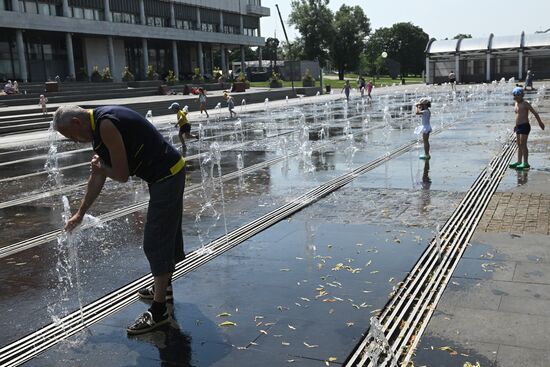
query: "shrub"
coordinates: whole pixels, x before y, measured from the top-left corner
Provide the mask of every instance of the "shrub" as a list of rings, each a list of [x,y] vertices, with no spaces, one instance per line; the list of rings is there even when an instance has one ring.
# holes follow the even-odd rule
[[[89,77],[86,68],[82,67],[80,67],[78,75],[79,80],[89,81]]]
[[[314,79],[309,69],[306,69],[304,76],[302,77],[302,81],[310,82],[314,81]]]
[[[125,66],[122,75],[122,80],[126,82],[132,81],[134,80],[134,76],[129,69],[129,67]]]
[[[269,80],[270,84],[270,87],[273,88],[282,87],[282,81],[279,74],[275,72],[272,72],[272,74]]]
[[[194,74],[192,80],[196,83],[200,83],[204,82],[204,78],[201,74],[200,72],[200,68],[196,67],[195,69],[194,67]]]
[[[175,75],[173,70],[169,70],[168,73],[168,74],[165,79],[167,83],[171,85],[175,84],[178,80],[177,76]]]
[[[156,80],[158,79],[158,75],[155,71],[153,66],[152,65],[148,65],[146,74],[147,80]]]
[[[101,81],[102,77],[101,72],[100,74],[99,67],[96,65],[94,65],[92,70],[91,77],[91,81],[93,82],[97,82]]]
[[[111,69],[107,66],[106,65],[102,71],[101,76],[102,81],[112,81],[113,79],[110,70]]]
[[[213,71],[213,77],[216,79],[220,78],[222,75],[222,71],[217,67],[215,67]]]

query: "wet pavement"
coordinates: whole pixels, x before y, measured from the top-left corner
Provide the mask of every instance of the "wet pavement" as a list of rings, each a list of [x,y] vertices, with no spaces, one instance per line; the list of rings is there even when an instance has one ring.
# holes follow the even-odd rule
[[[175,282],[177,325],[139,338],[126,338],[124,327],[146,306],[133,304],[54,347],[26,364],[31,365],[85,365],[98,362],[110,365],[183,365],[206,366],[280,364],[316,365],[342,362],[367,328],[374,310],[384,307],[393,286],[403,279],[431,238],[437,223],[443,223],[509,132],[509,122],[504,120],[500,105],[492,112],[479,111],[475,119],[457,110],[434,110],[433,128],[443,125],[444,131],[432,137],[432,160],[418,161],[420,146],[355,179],[352,183],[254,237]],[[361,104],[350,105],[348,131],[341,102],[334,102],[329,136],[334,143],[311,153],[311,161],[306,152],[223,183],[223,196],[220,185],[186,194],[184,216],[184,238],[189,252],[292,200],[308,190],[415,139],[412,131],[418,121],[407,115],[404,129],[374,128],[366,132],[363,120],[370,115],[370,127],[387,126],[382,103],[363,110]],[[59,287],[59,251],[64,252],[55,239],[2,259],[2,301],[7,310],[3,324],[8,325],[0,340],[0,345],[7,344],[78,308],[78,302],[88,303],[149,272],[141,246],[146,207],[81,232],[78,243],[80,290]],[[245,167],[272,159],[299,148],[303,131],[298,120],[300,111],[305,115],[313,148],[324,141],[315,141],[314,126],[323,125],[325,102],[296,111],[258,112],[243,120],[243,128],[253,131],[241,139],[253,144],[223,153],[220,168],[223,175],[237,171],[236,156],[241,153]],[[62,208],[59,194],[0,210],[3,225],[0,248],[59,229]],[[147,188],[135,179],[129,186],[109,183],[90,213],[95,216],[119,210],[147,199]],[[1,182],[3,202],[39,193],[46,175]],[[4,179],[43,170],[44,160],[37,159],[1,167]],[[210,136],[229,133],[227,138],[219,139],[221,149],[236,143],[233,122],[219,121]],[[198,161],[190,161],[186,187],[200,186],[205,178]],[[63,170],[63,185],[79,184],[87,172],[87,166]],[[45,146],[34,151],[0,154],[1,163],[46,153]],[[89,152],[81,152],[59,160],[60,167],[85,162]],[[275,134],[294,129],[284,148]],[[77,206],[82,190],[70,192],[71,207]],[[334,141],[347,131],[356,133],[355,140]],[[281,116],[278,126],[268,124],[274,115]],[[31,308],[24,319],[11,316]],[[219,327],[226,318],[237,326]],[[75,149],[75,145],[62,144],[61,151]],[[192,146],[189,154],[199,153],[198,146]],[[472,128],[481,115],[486,120]],[[399,119],[392,119],[391,126],[400,125]],[[225,312],[231,317],[216,317]],[[212,205],[205,208],[207,198]]]

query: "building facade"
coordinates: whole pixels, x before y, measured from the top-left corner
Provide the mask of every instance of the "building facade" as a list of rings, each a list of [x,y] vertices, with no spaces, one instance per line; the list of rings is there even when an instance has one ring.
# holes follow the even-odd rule
[[[0,79],[12,79],[37,82],[50,80],[56,77],[83,79],[91,74],[95,65],[101,70],[108,66],[115,81],[120,79],[126,66],[137,79],[144,79],[150,65],[161,77],[171,70],[182,80],[193,74],[196,67],[202,75],[210,74],[215,66],[228,73],[228,50],[239,48],[244,56],[244,47],[262,47],[265,42],[260,33],[260,17],[270,15],[270,9],[262,6],[260,0],[44,0],[0,0]]]
[[[426,48],[426,83],[440,83],[448,81],[448,75],[452,70],[456,75],[458,82],[488,82],[504,78],[508,79],[513,77],[518,80],[523,80],[528,69],[534,72],[536,78],[550,78],[550,32],[530,34],[523,34],[512,36],[497,36],[490,34],[488,38],[465,38],[450,40],[430,40]]]

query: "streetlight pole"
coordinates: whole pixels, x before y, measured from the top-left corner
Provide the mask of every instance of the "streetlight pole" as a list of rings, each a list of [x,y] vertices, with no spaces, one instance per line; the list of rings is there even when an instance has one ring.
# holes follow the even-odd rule
[[[287,34],[285,26],[277,3],[276,6],[282,27],[284,32],[285,38],[289,47],[289,52],[290,50],[290,43]],[[291,69],[290,67],[291,77],[292,91],[295,92],[294,86],[294,82],[293,78],[294,74],[293,69],[294,69],[293,64],[291,61]]]

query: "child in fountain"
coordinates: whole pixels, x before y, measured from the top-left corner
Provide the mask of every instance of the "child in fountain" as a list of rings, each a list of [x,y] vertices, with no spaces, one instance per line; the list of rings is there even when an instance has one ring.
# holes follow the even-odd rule
[[[520,170],[529,170],[530,166],[528,162],[528,153],[527,142],[531,127],[529,121],[529,111],[533,114],[537,120],[541,129],[544,130],[545,126],[536,110],[532,107],[530,103],[524,100],[524,90],[520,87],[515,87],[512,92],[515,103],[515,113],[516,115],[514,131],[517,135],[518,153],[518,160],[514,163],[509,164],[510,168],[514,168]]]
[[[47,104],[48,100],[45,96],[41,94],[39,98],[39,105],[41,106],[43,115],[46,115],[47,113]]]
[[[374,86],[372,80],[371,80],[367,83],[366,87],[367,91],[367,96],[370,101],[372,98],[371,93],[373,89]]]
[[[230,113],[230,118],[236,117],[237,115],[235,111],[234,110],[235,104],[234,106],[234,101],[231,95],[228,94],[230,93],[224,92],[224,99],[227,101],[228,109]]]
[[[179,104],[179,103],[175,102],[170,105],[169,110],[175,111],[177,116],[177,121],[175,125],[177,127],[179,127],[179,131],[178,136],[182,145],[182,153],[185,157],[187,150],[185,139],[189,139],[193,138],[195,139],[199,139],[198,133],[195,135],[191,134],[191,126],[187,117],[188,113],[188,106],[186,106],[182,109]]]
[[[207,109],[207,99],[206,94],[203,88],[201,86],[199,89],[199,98],[200,110],[201,116],[203,111],[206,113],[206,117],[209,118],[209,115]]]
[[[346,99],[349,103],[349,99],[351,88],[349,80],[346,80],[345,84],[342,90],[344,93],[346,97]]]
[[[427,98],[421,98],[416,104],[416,114],[422,116],[422,130],[424,149],[424,154],[419,157],[421,159],[430,160],[430,152],[429,135],[432,130],[430,122],[431,114],[430,108],[431,106],[431,101]]]
[[[172,276],[176,264],[185,258],[183,247],[182,226],[183,198],[185,183],[185,160],[173,146],[169,144],[153,125],[138,113],[123,106],[102,106],[91,109],[86,109],[73,105],[59,107],[53,117],[53,128],[74,142],[91,143],[95,154],[91,160],[90,175],[84,197],[78,210],[66,223],[64,229],[69,232],[75,229],[82,221],[85,214],[99,195],[108,177],[119,182],[127,182],[130,175],[136,175],[148,183],[150,197],[144,233],[143,248],[149,263],[154,282],[153,287],[139,289],[138,294],[141,298],[153,300],[150,308],[127,327],[127,333],[135,335],[150,332],[171,321],[172,313],[168,308],[169,304],[173,305]]]

